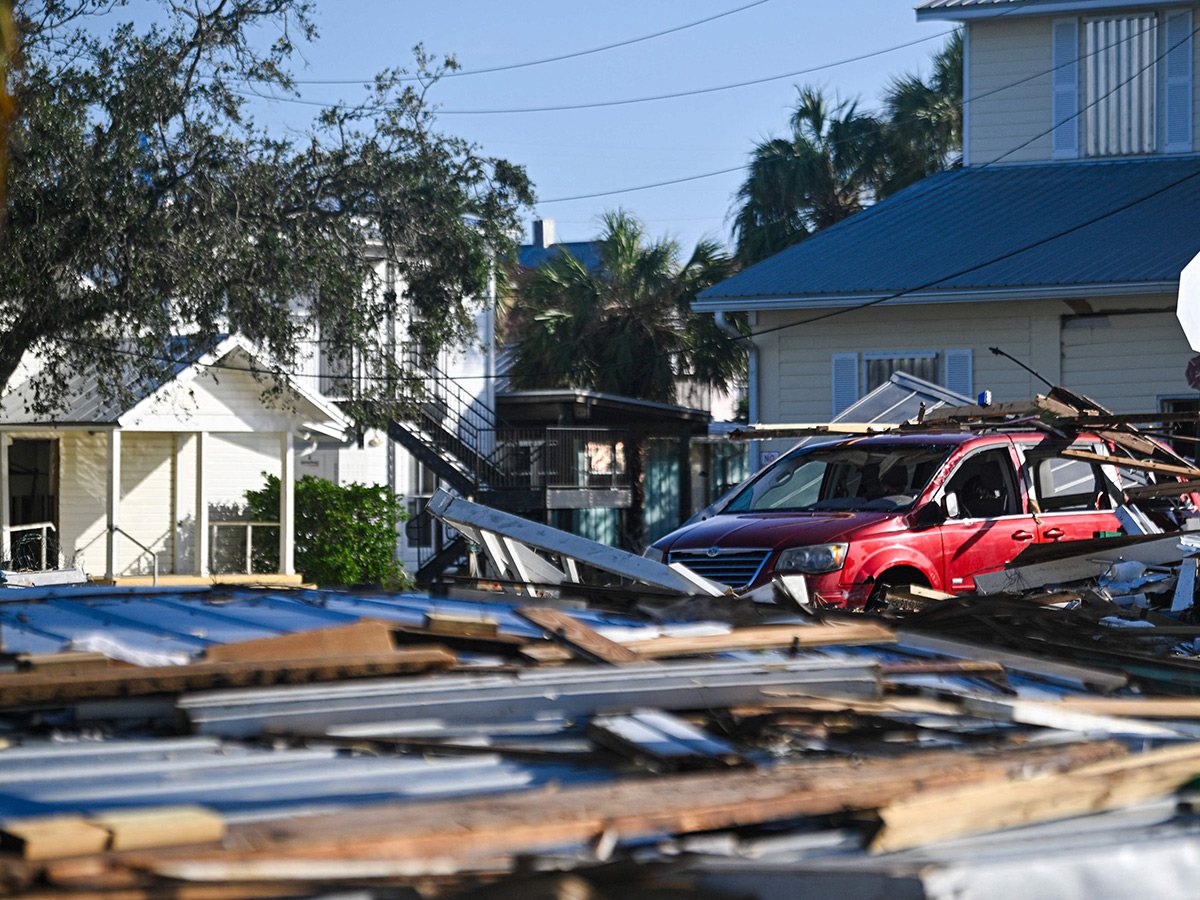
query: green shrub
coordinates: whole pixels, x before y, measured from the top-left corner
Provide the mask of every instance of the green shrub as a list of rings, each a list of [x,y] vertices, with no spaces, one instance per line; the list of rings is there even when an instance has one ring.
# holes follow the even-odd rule
[[[354,483],[340,486],[322,478],[306,476],[295,483],[295,565],[309,580],[323,584],[357,584],[374,583],[395,587],[409,587],[412,583],[395,556],[398,524],[408,519],[400,497],[385,486]],[[256,521],[279,521],[280,479],[266,474],[267,482],[263,489],[246,492],[251,518]],[[254,548],[255,570],[260,571],[279,571],[278,542],[274,541]]]

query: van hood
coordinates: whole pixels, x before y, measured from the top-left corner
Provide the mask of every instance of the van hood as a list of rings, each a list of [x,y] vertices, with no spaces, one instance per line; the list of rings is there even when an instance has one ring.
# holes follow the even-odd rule
[[[658,548],[671,551],[701,549],[713,547],[774,549],[835,541],[847,532],[890,519],[899,518],[896,512],[839,512],[822,511],[809,513],[802,512],[721,514],[677,530],[654,544]]]

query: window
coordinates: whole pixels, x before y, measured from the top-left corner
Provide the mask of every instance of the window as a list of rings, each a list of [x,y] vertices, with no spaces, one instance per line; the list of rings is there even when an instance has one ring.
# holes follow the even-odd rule
[[[1186,459],[1195,459],[1200,453],[1200,422],[1164,422],[1161,432],[1175,452]],[[1200,399],[1192,397],[1190,398],[1164,398],[1159,400],[1159,411],[1165,414],[1200,414]]]
[[[1179,153],[1192,151],[1192,13],[1187,9],[1132,15],[1056,20],[1053,25],[1052,117],[1053,121],[1052,154],[1055,158],[1096,157],[1148,154],[1156,152]]]
[[[980,452],[970,456],[961,463],[947,483],[946,493],[956,495],[959,510],[958,517],[965,519],[995,518],[1003,516],[1019,514],[1021,510],[1015,480],[1012,460],[1008,448]]]
[[[868,352],[860,355],[856,353],[836,353],[832,355],[832,414],[836,417],[853,405],[864,395],[887,383],[893,374],[903,373],[946,388],[968,397],[973,396],[973,372],[972,351],[969,347],[960,349]]]
[[[896,372],[903,372],[933,383],[939,383],[939,365],[938,354],[932,351],[893,355],[880,353],[864,353],[865,391],[868,393],[888,381],[891,375]]]
[[[1057,458],[1031,457],[1029,461],[1038,507],[1042,513],[1111,509],[1112,505],[1106,482],[1096,465],[1086,461]]]

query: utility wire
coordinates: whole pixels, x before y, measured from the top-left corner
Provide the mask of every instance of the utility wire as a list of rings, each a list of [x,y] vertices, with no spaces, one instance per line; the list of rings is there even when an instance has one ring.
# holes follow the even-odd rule
[[[588,56],[640,43],[693,28],[766,4],[771,0],[755,0],[755,1],[708,17],[648,34],[584,50],[518,63],[498,65],[484,68],[446,72],[441,77],[445,78],[470,76],[516,70]],[[359,79],[293,79],[293,83],[315,85],[370,84],[375,78]],[[420,81],[419,76],[399,79],[407,82]]]

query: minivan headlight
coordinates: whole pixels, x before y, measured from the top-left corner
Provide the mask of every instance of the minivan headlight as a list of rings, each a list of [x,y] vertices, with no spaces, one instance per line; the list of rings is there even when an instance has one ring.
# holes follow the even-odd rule
[[[835,571],[842,568],[845,563],[848,547],[848,543],[830,543],[790,548],[783,550],[775,566],[775,570],[795,571],[807,574],[817,574]]]
[[[664,562],[665,556],[664,551],[650,545],[643,553],[643,557],[651,561],[660,563]]]

